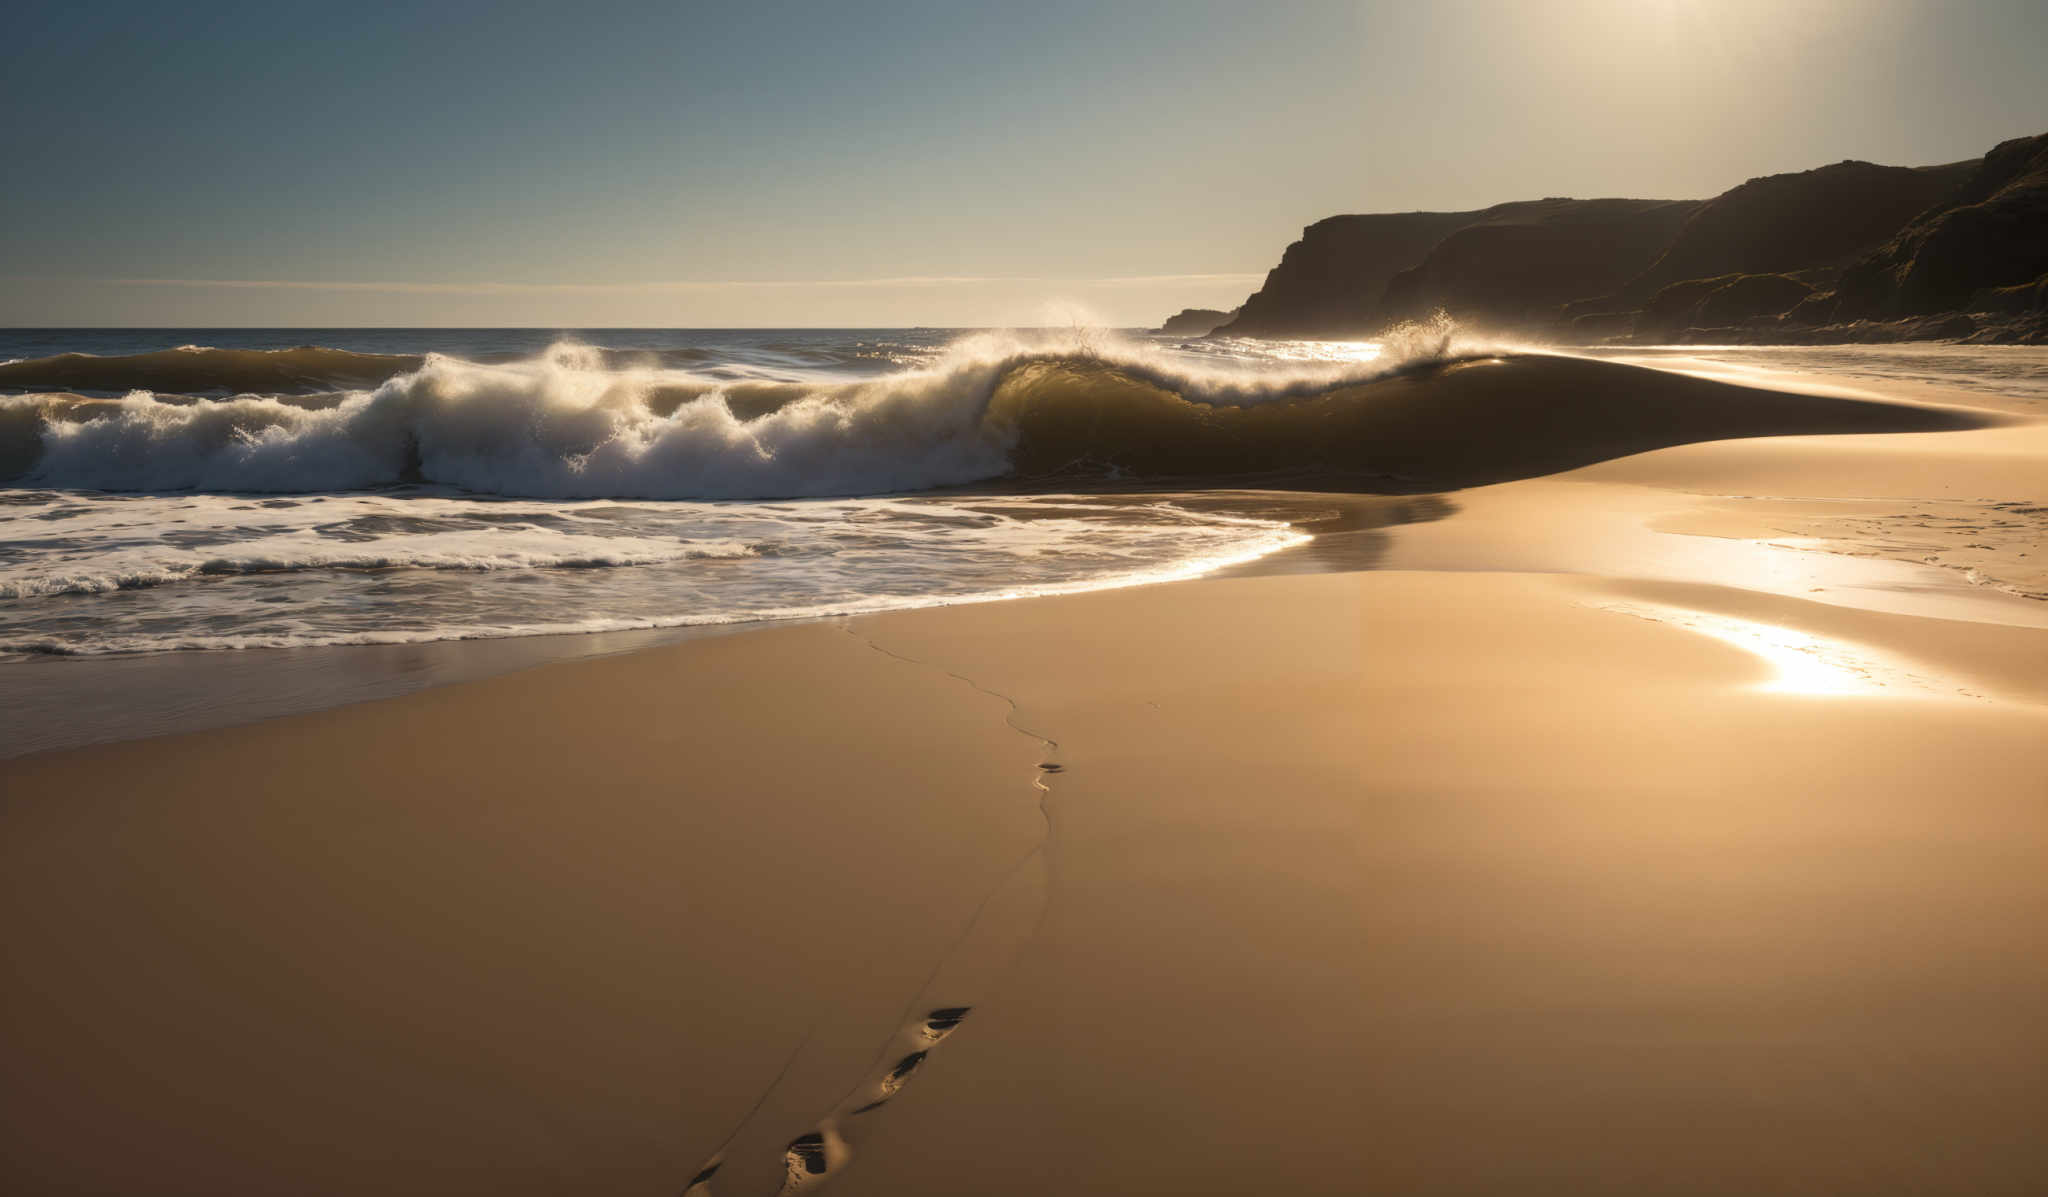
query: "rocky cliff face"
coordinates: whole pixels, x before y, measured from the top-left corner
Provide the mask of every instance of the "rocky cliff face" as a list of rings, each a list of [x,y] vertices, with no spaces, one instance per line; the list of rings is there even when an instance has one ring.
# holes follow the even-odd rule
[[[2048,285],[2048,134],[2002,142],[1977,163],[1949,201],[1918,216],[1875,252],[1843,271],[1832,316],[1836,319],[1899,317],[1977,308],[1980,299],[1994,311],[2009,307],[2008,297],[1986,293],[2017,289],[2020,296],[2043,294]]]
[[[1761,317],[1783,315],[1814,294],[1812,286],[1783,274],[1732,274],[1703,279],[1690,279],[1668,285],[1657,292],[1632,321],[1617,322],[1612,332],[1665,341],[1687,328],[1731,326]]]
[[[1397,273],[1415,266],[1450,232],[1478,218],[1481,213],[1414,213],[1333,216],[1306,227],[1300,240],[1290,245],[1259,291],[1248,298],[1234,321],[1217,331],[1224,335],[1267,337],[1355,336],[1375,330],[1385,323],[1377,314],[1388,281]]]
[[[1212,309],[1188,308],[1165,320],[1157,331],[1163,334],[1196,337],[1203,336],[1233,319],[1236,313]]]
[[[1630,281],[1618,298],[1638,305],[1673,283],[1732,275],[1772,275],[1840,266],[1879,245],[1917,215],[1949,196],[1970,172],[1975,162],[1920,168],[1889,167],[1851,160],[1809,171],[1752,179],[1699,206],[1648,270]]]
[[[1387,321],[1420,319],[1441,308],[1459,319],[1488,326],[1521,328],[1552,323],[1563,305],[1577,298],[1609,292],[1650,266],[1698,206],[1694,201],[1557,198],[1496,206],[1444,238],[1419,264],[1389,280],[1379,314]]]

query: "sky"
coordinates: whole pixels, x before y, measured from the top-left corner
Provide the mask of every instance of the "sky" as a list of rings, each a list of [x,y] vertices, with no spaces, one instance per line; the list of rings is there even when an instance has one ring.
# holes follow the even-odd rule
[[[1148,325],[1185,306],[1235,307],[1307,223],[1338,212],[1467,209],[1544,195],[1704,198],[1753,177],[1853,158],[1910,166],[1976,157],[2001,139],[2048,131],[2048,5],[2035,0],[1651,0],[1001,3],[660,3],[188,4],[13,1],[0,27],[0,324],[15,326],[813,326]]]

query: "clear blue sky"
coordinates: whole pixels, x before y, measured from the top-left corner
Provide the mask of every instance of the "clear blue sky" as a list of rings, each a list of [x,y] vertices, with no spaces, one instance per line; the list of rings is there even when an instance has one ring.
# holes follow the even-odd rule
[[[1975,156],[2000,139],[2048,129],[2048,5],[2038,0],[1574,0],[1412,3],[794,3],[184,4],[15,1],[1,27],[0,324],[264,324],[771,325],[1152,322],[1180,306],[1236,304],[1306,222],[1341,211],[1468,208],[1543,195],[1706,197],[1752,176],[1853,158],[1914,165]]]

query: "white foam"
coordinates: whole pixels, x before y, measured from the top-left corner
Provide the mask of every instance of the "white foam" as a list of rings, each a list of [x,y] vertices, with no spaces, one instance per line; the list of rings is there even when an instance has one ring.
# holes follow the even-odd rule
[[[1251,559],[1307,539],[1284,522],[1069,496],[962,499],[849,499],[767,503],[511,501],[413,493],[263,499],[205,494],[125,497],[47,492],[36,502],[0,506],[0,542],[38,548],[0,563],[0,652],[91,654],[178,649],[373,644],[657,628],[810,617],[1074,592],[1187,577]]]

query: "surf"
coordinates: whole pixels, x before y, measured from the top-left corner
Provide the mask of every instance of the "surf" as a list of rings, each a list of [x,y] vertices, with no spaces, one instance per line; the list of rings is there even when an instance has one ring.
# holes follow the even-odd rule
[[[923,490],[1092,461],[1111,469],[1154,433],[1176,436],[1172,414],[1147,410],[1159,398],[1208,412],[1238,411],[1313,395],[1387,373],[1387,363],[1258,371],[1175,361],[1157,347],[1093,336],[1046,342],[987,335],[959,341],[929,367],[896,371],[869,381],[727,380],[659,363],[623,365],[607,352],[565,342],[527,360],[492,364],[429,353],[418,360],[326,350],[180,350],[79,362],[52,358],[0,367],[7,380],[148,383],[117,400],[66,393],[0,397],[0,472],[17,485],[120,491],[308,492],[354,490],[423,481],[505,496],[703,499],[855,495]],[[173,392],[168,384],[286,380],[301,384],[300,392],[211,397]],[[396,371],[369,389],[314,390],[349,372]],[[1161,422],[1157,429],[1115,427],[1118,412]]]
[[[956,340],[929,363],[865,379],[731,379],[651,360],[623,366],[610,351],[565,342],[527,359],[488,363],[432,353],[373,387],[212,397],[141,388],[118,399],[47,393],[0,397],[0,480],[15,486],[123,492],[351,492],[416,482],[505,497],[733,500],[898,494],[1008,479],[1228,479],[1260,474],[1342,473],[1356,489],[1417,489],[1500,481],[1690,440],[1794,432],[1927,430],[1968,425],[1967,418],[1917,407],[1810,396],[1793,397],[1589,359],[1499,352],[1436,324],[1384,343],[1363,360],[1234,362],[1106,334],[981,334]],[[145,376],[163,354],[143,354],[112,373]]]

